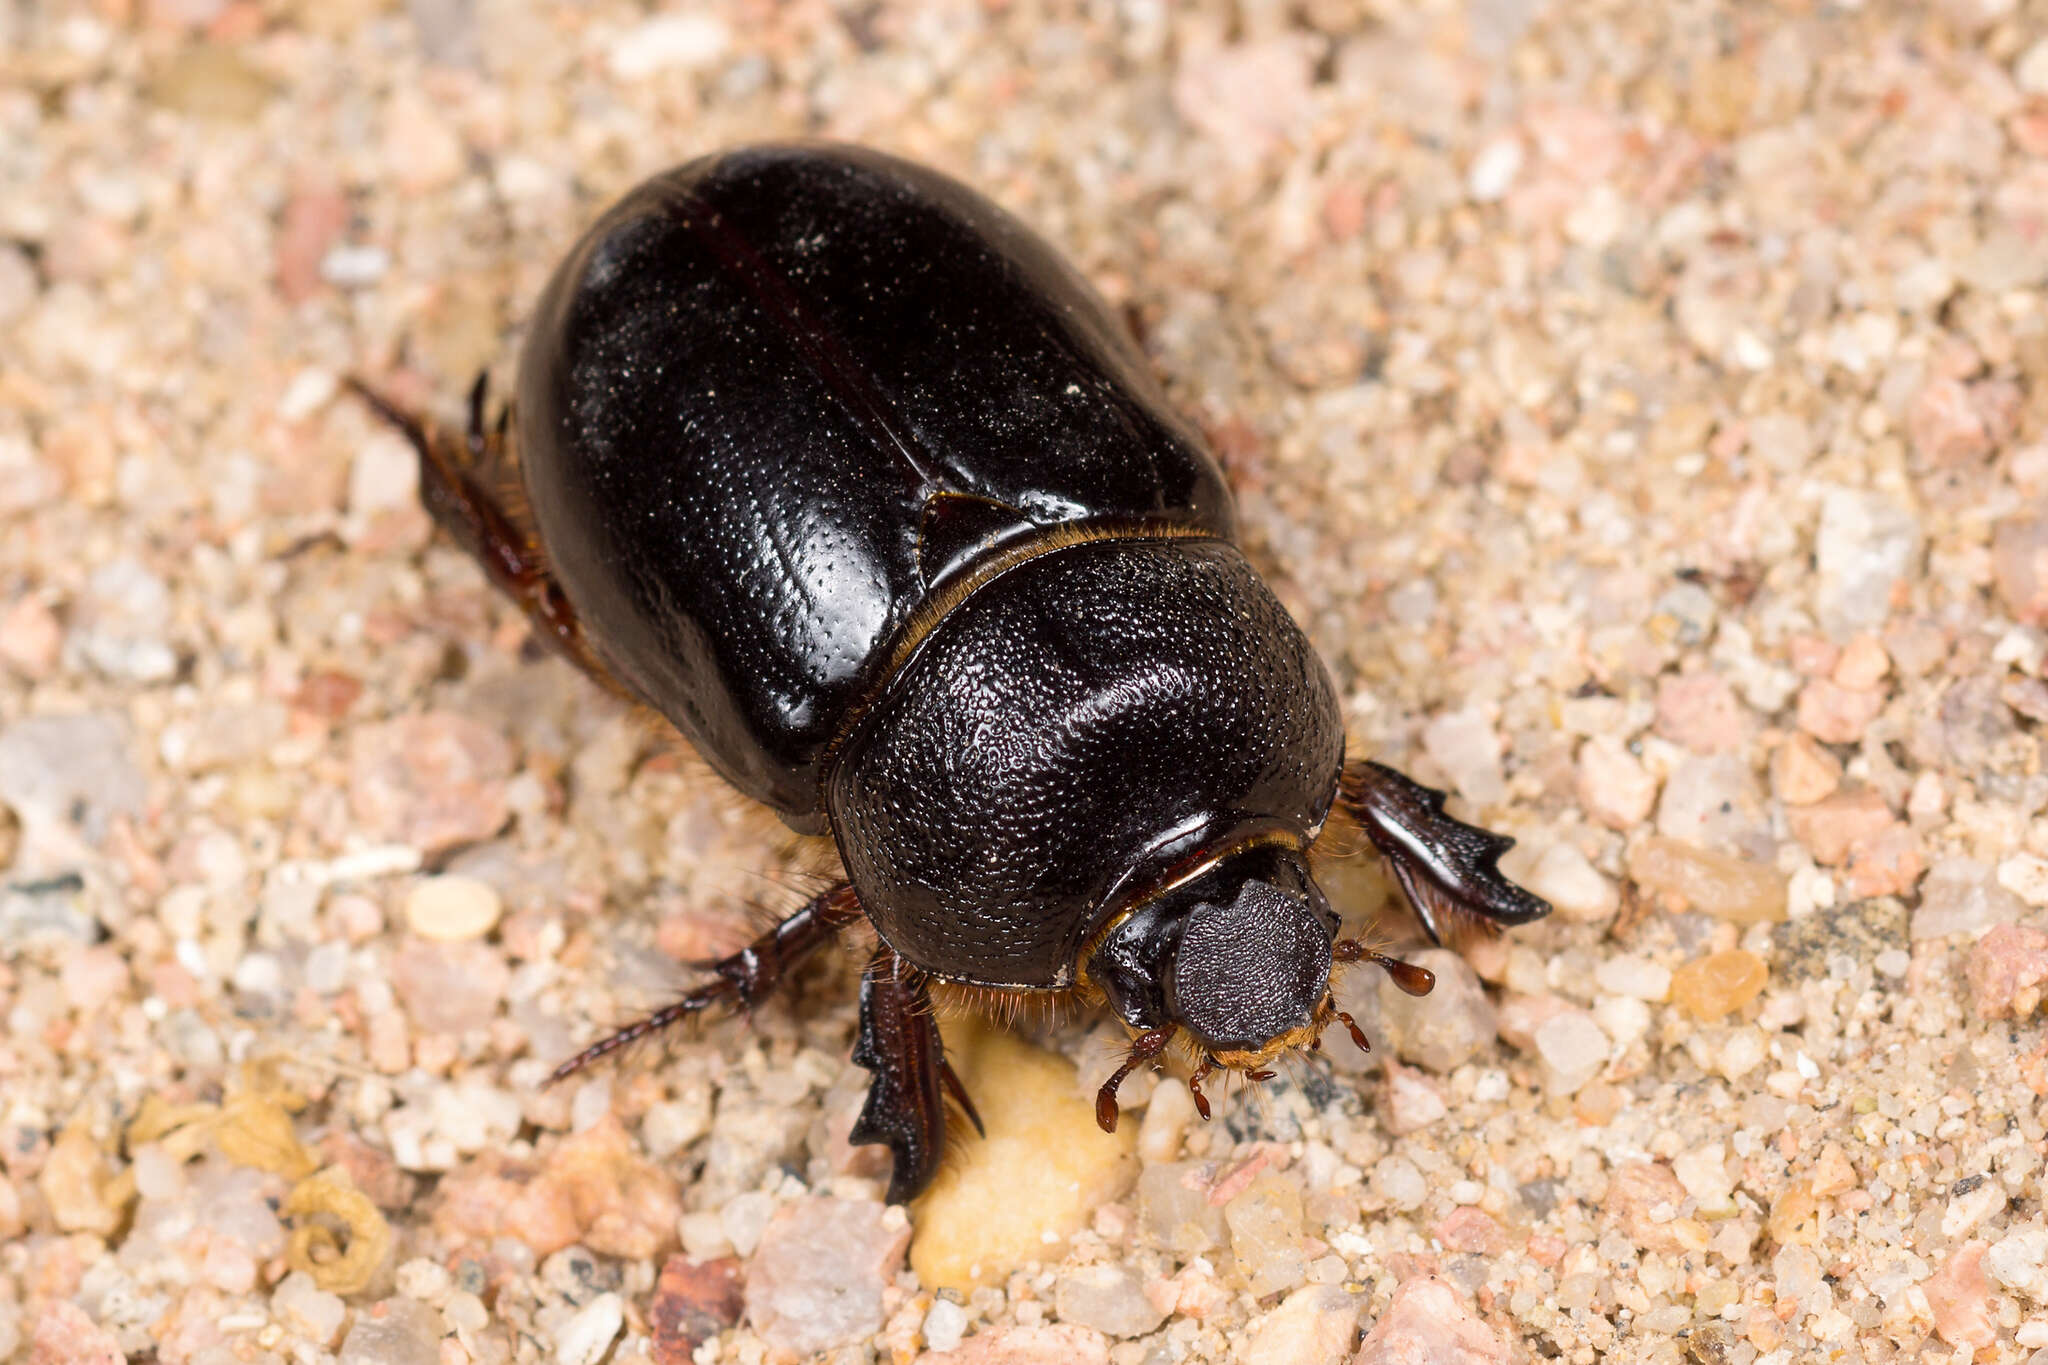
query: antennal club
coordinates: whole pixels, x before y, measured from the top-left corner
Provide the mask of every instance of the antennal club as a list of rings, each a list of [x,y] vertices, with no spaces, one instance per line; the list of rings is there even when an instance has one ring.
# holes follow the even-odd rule
[[[1435,983],[1434,975],[1428,969],[1390,956],[1373,949],[1358,939],[1341,939],[1332,944],[1332,959],[1336,963],[1370,962],[1384,969],[1399,989],[1410,996],[1419,997],[1429,994]],[[1345,1025],[1355,1046],[1362,1052],[1371,1052],[1369,1042],[1363,1030],[1348,1012],[1336,1010],[1333,1017]]]
[[[1434,985],[1434,975],[1428,969],[1390,956],[1370,948],[1359,940],[1345,939],[1332,944],[1332,960],[1339,962],[1369,961],[1385,969],[1398,988],[1410,996],[1419,997],[1429,994]]]

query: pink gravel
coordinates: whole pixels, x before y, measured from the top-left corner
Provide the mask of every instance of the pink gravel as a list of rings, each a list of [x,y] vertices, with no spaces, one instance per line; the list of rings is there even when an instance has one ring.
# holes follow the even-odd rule
[[[2036,4],[1619,6],[1252,4],[870,3],[83,0],[0,7],[0,1195],[0,1358],[441,1362],[768,1360],[809,1349],[936,1362],[1225,1360],[1259,1349],[1358,1359],[1974,1359],[2021,1365],[2048,1346],[2039,1262],[2048,1094],[2048,514],[2048,62]],[[552,264],[588,219],[643,176],[705,150],[760,137],[857,138],[957,173],[1036,225],[1135,322],[1149,364],[1230,467],[1246,541],[1331,667],[1355,750],[1411,769],[1518,843],[1506,865],[1559,901],[1558,915],[1500,938],[1429,950],[1444,987],[1413,1002],[1360,975],[1342,987],[1379,1051],[1295,1063],[1203,1124],[1134,1076],[1128,1116],[1147,1153],[1079,1234],[967,1291],[920,1282],[879,1204],[887,1166],[844,1140],[861,1098],[852,971],[835,956],[793,996],[549,1089],[547,1070],[813,888],[832,855],[744,809],[632,715],[549,657],[420,511],[410,453],[345,394],[352,373],[448,417],[480,367],[504,394],[521,325]],[[342,1173],[392,1235],[392,1261],[359,1290],[324,1290],[288,1240],[342,1231],[278,1212],[306,1161]],[[1332,904],[1386,947],[1421,949],[1372,859],[1330,857]],[[407,918],[422,877],[486,885],[502,912],[445,944]],[[1081,1009],[1020,1027],[1098,1083],[1121,1034]],[[1764,969],[1756,997],[1696,1019],[1674,976],[1718,956]],[[1240,1247],[1210,1194],[1259,1182],[1280,1223]]]

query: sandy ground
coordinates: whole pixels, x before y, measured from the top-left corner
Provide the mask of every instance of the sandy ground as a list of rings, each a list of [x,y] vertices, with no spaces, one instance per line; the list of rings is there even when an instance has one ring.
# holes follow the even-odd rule
[[[952,1362],[2048,1360],[2041,991],[2048,978],[2048,507],[2048,9],[2037,0],[1854,5],[915,3],[514,4],[511,0],[15,0],[0,15],[0,1359],[230,1363],[945,1359]],[[887,1210],[874,1151],[845,1146],[865,1074],[850,1065],[851,973],[830,962],[789,1002],[545,1092],[547,1067],[799,898],[814,862],[528,638],[417,509],[407,449],[337,389],[355,371],[447,413],[480,366],[507,375],[522,312],[582,223],[641,176],[727,143],[796,134],[868,141],[963,176],[1041,228],[1134,320],[1176,399],[1208,430],[1239,488],[1250,541],[1334,671],[1358,742],[1522,841],[1512,864],[1559,912],[1506,940],[1428,957],[1444,984],[1414,1006],[1361,975],[1345,986],[1380,1048],[1299,1065],[1201,1125],[1177,1084],[1132,1083],[1120,1142],[1087,1117],[1117,1038],[1087,1015],[1029,1029],[1031,1047],[956,1032],[979,1092],[1012,1100],[927,1207]],[[1358,859],[1330,873],[1361,922],[1387,891]]]

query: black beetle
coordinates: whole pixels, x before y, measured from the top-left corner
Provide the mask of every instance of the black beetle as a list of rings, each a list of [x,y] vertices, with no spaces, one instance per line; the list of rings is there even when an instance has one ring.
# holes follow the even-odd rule
[[[512,405],[487,427],[481,378],[459,437],[363,391],[418,447],[425,505],[554,644],[602,682],[664,714],[729,781],[801,831],[834,837],[847,877],[725,961],[711,984],[588,1049],[562,1072],[713,1006],[752,1007],[807,955],[864,919],[879,940],[862,980],[856,1061],[875,1075],[853,1138],[893,1149],[892,1200],[914,1197],[937,1168],[948,1096],[980,1124],[944,1056],[929,997],[934,982],[1014,992],[1076,992],[1105,1001],[1134,1033],[1127,1061],[1099,1091],[1098,1119],[1113,1130],[1119,1080],[1179,1039],[1203,1077],[1218,1065],[1251,1073],[1342,1019],[1329,990],[1334,964],[1370,958],[1419,995],[1430,975],[1335,935],[1338,921],[1308,870],[1308,851],[1340,801],[1388,860],[1432,938],[1453,913],[1493,926],[1529,922],[1549,907],[1498,873],[1507,839],[1445,816],[1442,796],[1377,763],[1345,762],[1340,710],[1325,666],[1235,543],[1232,497],[1199,435],[1167,406],[1140,353],[1095,292],[1040,239],[986,199],[935,172],[865,149],[774,144],[711,155],[646,182],[607,213],[560,265],[533,314]]]

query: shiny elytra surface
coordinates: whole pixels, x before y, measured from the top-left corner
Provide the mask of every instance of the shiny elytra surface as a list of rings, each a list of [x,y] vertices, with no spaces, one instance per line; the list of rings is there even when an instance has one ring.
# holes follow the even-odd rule
[[[703,158],[642,185],[595,225],[558,270],[535,315],[521,366],[516,406],[519,453],[548,558],[612,671],[674,721],[725,777],[802,829],[820,829],[820,762],[852,705],[876,684],[890,643],[945,572],[920,539],[934,498],[966,494],[977,540],[1085,519],[1164,520],[1229,536],[1233,512],[1219,470],[1164,401],[1128,339],[1097,296],[1044,243],[994,205],[946,178],[871,151],[794,145]]]

